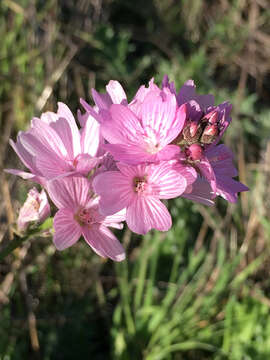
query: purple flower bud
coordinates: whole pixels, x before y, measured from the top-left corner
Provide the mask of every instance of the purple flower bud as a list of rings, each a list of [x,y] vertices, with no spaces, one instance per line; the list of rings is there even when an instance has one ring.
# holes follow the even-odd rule
[[[50,214],[50,206],[47,197],[46,193],[43,189],[40,194],[36,188],[32,188],[28,193],[27,199],[24,204],[20,210],[19,215],[17,222],[18,228],[21,231],[25,231],[31,222],[37,222],[41,223],[45,221],[45,220]]]

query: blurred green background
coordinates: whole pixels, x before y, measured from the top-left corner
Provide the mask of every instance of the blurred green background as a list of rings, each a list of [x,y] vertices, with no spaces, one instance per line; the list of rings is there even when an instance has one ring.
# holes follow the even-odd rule
[[[239,169],[239,179],[250,187],[250,192],[242,194],[237,205],[230,205],[221,199],[213,209],[180,199],[168,202],[175,223],[171,230],[164,234],[153,232],[144,237],[132,235],[126,230],[118,234],[127,250],[127,261],[117,264],[101,259],[82,241],[62,253],[55,251],[50,237],[36,238],[25,244],[0,263],[0,360],[42,359],[49,360],[93,359],[148,360],[196,360],[200,359],[261,360],[270,359],[270,194],[269,190],[270,152],[270,10],[268,0],[135,0],[0,0],[0,123],[1,129],[0,152],[1,171],[0,234],[2,238],[14,223],[19,209],[31,184],[2,172],[5,167],[20,167],[19,161],[8,144],[8,139],[27,127],[32,116],[47,110],[56,110],[56,101],[64,101],[76,114],[80,96],[90,102],[90,88],[102,91],[110,78],[120,81],[131,99],[138,87],[154,76],[159,83],[166,72],[178,88],[188,79],[195,79],[199,93],[212,92],[216,97],[216,103],[228,100],[233,103],[233,121],[224,140],[236,154],[235,162]]]

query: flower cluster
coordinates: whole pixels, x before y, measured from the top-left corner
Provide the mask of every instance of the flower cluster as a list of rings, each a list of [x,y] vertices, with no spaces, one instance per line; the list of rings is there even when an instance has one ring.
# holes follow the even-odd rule
[[[221,196],[229,202],[236,202],[238,192],[249,190],[246,186],[233,179],[238,174],[233,164],[233,153],[223,144],[218,144],[231,120],[230,114],[231,106],[227,101],[215,107],[213,95],[197,95],[193,81],[187,81],[177,94],[174,84],[165,76],[160,89],[151,79],[148,87],[141,86],[132,101],[128,102],[124,90],[117,81],[110,81],[106,88],[106,93],[101,94],[92,89],[92,95],[95,103],[93,107],[81,99],[81,103],[85,110],[83,115],[79,110],[77,115],[80,130],[68,106],[59,102],[57,113],[47,112],[32,120],[30,129],[19,133],[16,144],[11,140],[11,145],[30,172],[12,169],[6,171],[38,183],[44,187],[58,210],[54,218],[54,242],[58,250],[62,250],[74,244],[82,236],[95,252],[101,256],[120,261],[126,257],[122,246],[108,227],[121,229],[123,220],[134,233],[145,234],[152,229],[167,231],[172,225],[171,216],[161,199],[175,198],[179,196],[208,205],[214,205],[214,197]]]

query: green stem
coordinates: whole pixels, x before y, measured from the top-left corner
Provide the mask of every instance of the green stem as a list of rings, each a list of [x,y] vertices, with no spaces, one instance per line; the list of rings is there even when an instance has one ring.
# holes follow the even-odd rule
[[[51,226],[51,218],[48,218],[42,225],[38,227],[33,229],[29,229],[27,233],[23,236],[20,236],[16,234],[14,234],[14,239],[8,242],[8,244],[2,248],[1,246],[0,249],[0,261],[1,261],[12,252],[17,248],[22,245],[22,243],[28,240],[35,235],[39,234]],[[6,233],[2,241],[3,245],[5,243],[7,239],[6,238],[8,233]]]
[[[0,262],[14,250],[20,246],[21,246],[22,243],[30,238],[34,234],[28,234],[25,236],[21,237],[15,234],[14,233],[14,238],[13,240],[9,242],[7,246],[0,250]]]

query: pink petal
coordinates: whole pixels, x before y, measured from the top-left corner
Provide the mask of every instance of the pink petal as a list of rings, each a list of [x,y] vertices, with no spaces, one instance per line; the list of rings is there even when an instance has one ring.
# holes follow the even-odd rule
[[[101,213],[104,215],[112,215],[125,208],[132,198],[132,179],[128,179],[119,172],[115,171],[107,171],[107,172],[97,175],[94,179],[92,184],[95,192],[101,196],[99,204]]]
[[[75,157],[80,151],[80,137],[77,125],[74,117],[68,106],[61,102],[58,102],[58,109],[57,113],[60,118],[65,118],[68,122],[71,130],[72,136],[72,137],[74,152]]]
[[[157,192],[159,199],[168,199],[177,197],[181,195],[185,190],[187,186],[187,182],[185,178],[175,171],[173,170],[171,165],[165,162],[157,166],[153,167],[153,171],[149,178],[149,182],[155,184],[152,187],[153,193]]]
[[[87,103],[84,99],[80,98],[80,102],[83,107],[87,113],[88,113],[93,117],[100,123],[102,122],[102,119],[98,113]]]
[[[118,223],[122,222],[126,220],[126,209],[123,209],[118,212],[112,215],[108,216],[103,220],[103,224],[107,226],[115,227],[115,224]]]
[[[74,219],[74,214],[72,210],[64,208],[59,210],[56,214],[54,218],[54,226],[55,232],[53,237],[53,241],[55,245],[58,250],[63,250],[71,246],[77,242],[81,235],[82,231],[80,226]]]
[[[143,134],[143,130],[138,119],[131,110],[124,106],[119,104],[113,104],[110,109],[111,119],[107,119],[102,122],[101,130],[104,137],[109,143],[116,144],[138,144],[139,140]]]
[[[169,230],[172,224],[171,217],[165,205],[159,200],[155,198],[151,197],[136,196],[132,203],[127,207],[127,217],[126,221],[129,228],[134,232],[140,234],[145,234],[153,228],[161,231],[165,231]]]
[[[81,149],[80,142],[78,144],[78,139],[80,140],[80,136],[78,128],[75,130],[71,128],[69,122],[64,118],[60,118],[55,122],[51,123],[50,127],[51,126],[59,136],[61,139],[67,152],[68,156],[70,160],[74,159],[80,152],[81,154]]]
[[[92,156],[96,156],[98,151],[101,139],[100,130],[100,126],[98,122],[90,115],[89,115],[82,130],[81,131],[81,144],[82,152],[88,154]]]
[[[132,187],[132,181],[135,176],[144,177],[148,172],[150,167],[151,169],[153,165],[142,164],[136,165],[138,166],[133,166],[122,163],[120,163],[120,162],[116,164],[118,169],[120,170],[122,174],[123,174],[128,178],[130,179],[130,183]]]
[[[46,193],[44,189],[43,189],[40,194],[39,197],[40,202],[39,213],[39,221],[42,223],[46,218],[50,216],[50,207]]]
[[[57,121],[59,117],[58,116],[56,113],[52,112],[48,112],[50,111],[43,113],[40,118],[41,120],[50,125],[53,122]]]
[[[21,138],[22,132],[19,132],[17,139],[17,143],[15,144],[10,138],[9,142],[13,149],[16,153],[24,165],[32,171],[32,172],[40,174],[38,170],[36,168],[33,156],[25,149],[21,142]]]
[[[118,81],[111,80],[106,87],[106,89],[112,100],[112,103],[116,104],[120,104],[127,105],[127,98],[125,93],[121,85]]]
[[[83,235],[86,241],[97,254],[105,258],[110,258],[115,261],[123,261],[125,258],[125,253],[123,248],[121,244],[111,231],[105,226],[101,225],[95,225],[95,224],[90,227],[83,227]]]
[[[143,126],[147,134],[149,129],[154,130],[157,137],[162,144],[168,144],[167,138],[171,138],[169,133],[171,130],[174,134],[173,138],[177,136],[182,129],[183,125],[181,121],[177,121],[176,116],[176,99],[174,95],[169,92],[163,92],[159,94],[155,92],[151,91],[147,95],[144,100],[142,106],[142,122]]]
[[[84,127],[89,116],[92,116],[90,115],[86,112],[83,114],[82,113],[79,108],[77,111],[77,116],[79,123],[82,129]]]
[[[100,109],[105,109],[109,110],[109,109],[113,102],[112,102],[111,98],[108,93],[103,94],[99,93],[94,89],[93,88],[91,92],[95,103],[99,110]]]
[[[34,137],[41,143],[42,143],[45,148],[56,153],[59,157],[66,157],[67,155],[67,150],[64,145],[62,140],[55,130],[52,127],[41,120],[37,118],[32,119],[32,124],[31,133],[22,135],[22,142],[25,137],[26,136],[30,135]]]
[[[114,144],[106,144],[102,147],[107,151],[109,151],[115,160],[123,162],[129,164],[134,165],[142,163],[148,161],[150,162],[155,160],[158,161],[157,156],[148,153],[138,145],[115,144]]]
[[[87,175],[92,169],[98,165],[101,161],[99,158],[93,157],[87,154],[79,154],[81,155],[77,156],[75,160],[76,164],[76,171],[81,174],[83,175]]]
[[[54,203],[58,208],[71,208],[76,210],[78,206],[85,206],[89,201],[90,197],[89,192],[90,188],[90,184],[88,180],[84,177],[80,176],[74,176],[70,177],[66,177],[49,181],[47,183],[47,189],[50,197]]]
[[[18,169],[4,169],[5,172],[8,173],[12,174],[16,176],[20,176],[22,179],[29,180],[36,182],[42,185],[45,185],[46,182],[44,178],[42,177],[37,176],[31,173],[26,172]]]
[[[152,162],[162,161],[170,160],[173,159],[179,154],[180,150],[179,146],[175,145],[166,145],[165,147],[158,152],[156,153],[156,157],[155,161],[152,159],[151,158]],[[152,157],[154,158],[154,156]]]
[[[35,160],[35,166],[38,171],[38,173],[42,175],[47,178],[52,178],[70,170],[70,165],[64,160],[57,155],[53,150],[48,148],[37,139],[36,137],[29,133],[21,134],[21,141],[23,146],[34,156]]]
[[[187,185],[187,186],[190,185],[196,181],[197,177],[197,173],[195,169],[192,166],[186,165],[180,162],[173,162],[173,164],[172,165],[174,170],[176,171],[186,179]]]

